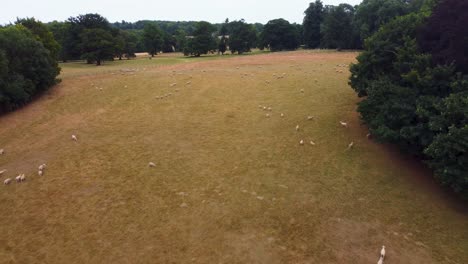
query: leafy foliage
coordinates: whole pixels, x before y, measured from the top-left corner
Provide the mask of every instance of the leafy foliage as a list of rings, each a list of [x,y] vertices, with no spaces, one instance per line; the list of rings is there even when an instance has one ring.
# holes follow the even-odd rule
[[[143,33],[143,41],[144,39],[145,46],[148,52],[153,58],[155,54],[156,54],[162,51],[163,45],[163,34],[159,27],[155,24],[153,23],[149,23],[145,25]]]
[[[56,76],[59,74],[60,70],[51,54],[37,38],[37,37],[22,25],[17,25],[0,29],[0,112],[10,111],[23,105],[31,100],[37,94],[46,90],[56,83]]]
[[[468,1],[456,0],[444,0],[436,7],[428,22],[420,31],[418,35],[418,43],[421,47],[423,51],[432,54],[433,61],[437,64],[448,64],[455,63],[458,70],[468,73]]]
[[[347,4],[341,4],[338,6],[333,6],[328,9],[328,11],[324,17],[322,28],[322,38],[320,46],[324,48],[339,49],[350,48],[354,48],[358,47],[359,40],[357,40],[358,36],[354,33],[352,24],[354,19],[355,9],[351,5]]]
[[[296,27],[292,25],[287,21],[283,19],[276,19],[268,22],[265,26],[261,35],[262,43],[264,47],[269,47],[271,51],[293,50],[298,48],[299,44],[299,34]]]
[[[231,52],[241,54],[245,52],[250,52],[251,48],[255,45],[256,39],[256,32],[253,26],[246,24],[244,20],[234,21],[229,23],[229,47]]]
[[[184,50],[184,55],[190,55],[198,57],[203,54],[207,54],[208,52],[216,50],[216,43],[213,33],[217,30],[212,24],[208,22],[203,21],[196,24],[196,28],[193,34],[193,38],[190,38],[187,42],[187,44]]]
[[[303,22],[303,31],[304,29],[303,36],[305,45],[309,48],[316,48],[320,46],[321,32],[321,25],[323,21],[324,11],[323,5],[321,0],[317,0],[314,2],[309,4],[309,6],[305,12],[305,16]]]
[[[364,122],[368,125],[371,132],[378,141],[397,144],[404,150],[422,158],[433,168],[436,178],[443,184],[450,187],[459,194],[468,198],[468,76],[457,73],[455,65],[433,63],[432,56],[422,51],[416,39],[418,28],[427,27],[429,21],[434,20],[425,7],[419,12],[396,18],[385,25],[366,41],[366,49],[358,58],[358,63],[351,66],[350,84],[360,97],[366,97],[359,104],[358,109]],[[452,54],[458,54],[463,47],[450,46]],[[451,11],[456,5],[451,5]],[[439,37],[445,33],[440,32]]]

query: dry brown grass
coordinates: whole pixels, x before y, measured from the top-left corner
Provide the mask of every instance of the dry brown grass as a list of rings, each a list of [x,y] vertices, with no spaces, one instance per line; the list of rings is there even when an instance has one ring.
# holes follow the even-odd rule
[[[365,127],[361,126],[354,107],[358,99],[347,84],[347,73],[335,73],[336,65],[353,62],[357,53],[299,51],[203,61],[174,57],[109,64],[100,68],[75,64],[63,65],[63,82],[38,101],[21,110],[0,118],[0,148],[5,148],[6,154],[0,157],[0,169],[8,169],[7,178],[23,172],[29,177],[25,183],[0,187],[0,263],[376,263],[381,245],[387,245],[388,263],[468,263],[468,225],[466,207],[447,196],[431,181],[429,172],[389,148],[367,140]],[[35,175],[37,166],[45,161],[49,165],[42,179]],[[272,106],[270,119],[257,105]],[[347,130],[339,125],[341,119],[350,123]],[[354,150],[344,151],[352,140],[355,144]],[[79,142],[72,142],[70,134],[78,134]],[[162,100],[154,98],[168,93],[174,94]],[[151,160],[157,164],[156,168],[147,167]],[[314,121],[307,121],[308,114],[316,117]],[[304,146],[299,145],[299,139],[307,140]],[[120,71],[127,68],[137,69],[131,72]],[[301,126],[301,132],[294,131],[297,124]],[[309,140],[316,142],[316,146],[308,145]],[[273,77],[284,74],[282,80]]]

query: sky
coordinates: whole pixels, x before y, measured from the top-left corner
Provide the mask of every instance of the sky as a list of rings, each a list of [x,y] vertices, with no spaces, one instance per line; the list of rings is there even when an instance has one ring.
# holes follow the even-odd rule
[[[161,1],[153,0],[39,0],[5,0],[0,9],[0,24],[5,24],[16,21],[16,18],[34,17],[42,22],[63,21],[72,16],[89,13],[98,13],[104,16],[111,22],[121,21],[134,22],[140,20],[198,21],[202,20],[214,23],[221,23],[227,18],[234,20],[244,19],[249,23],[265,23],[272,19],[283,18],[291,22],[302,23],[304,10],[308,7],[310,1],[298,0],[288,0],[284,1],[274,0],[238,0],[232,1],[210,0],[167,0]],[[362,0],[321,0],[326,5],[336,5],[340,3],[359,4]]]

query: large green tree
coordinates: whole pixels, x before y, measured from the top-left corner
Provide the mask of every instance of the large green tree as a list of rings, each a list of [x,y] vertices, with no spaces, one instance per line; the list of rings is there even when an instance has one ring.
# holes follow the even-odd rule
[[[153,57],[155,57],[153,56],[161,51],[162,51],[163,45],[163,33],[159,27],[154,23],[147,23],[144,28],[143,33],[143,40],[148,53]]]
[[[243,20],[233,21],[229,23],[229,46],[231,53],[236,53],[241,54],[245,52],[250,52],[252,47],[256,44],[256,32],[254,27],[248,24]]]
[[[299,34],[296,27],[292,25],[287,21],[283,19],[276,19],[268,22],[265,26],[261,35],[262,43],[262,47],[269,47],[271,51],[293,50],[298,48],[299,44]]]
[[[328,48],[333,49],[337,48],[340,49],[345,49],[356,48],[358,42],[357,37],[354,33],[352,25],[355,11],[351,5],[347,4],[340,4],[340,5],[331,7],[327,13],[326,13],[322,27],[322,38],[320,46],[324,48]]]
[[[36,38],[38,40],[43,44],[45,48],[49,50],[53,58],[58,59],[58,55],[60,50],[60,45],[55,39],[53,34],[46,25],[41,22],[36,20],[33,18],[26,18],[24,19],[17,19],[16,24],[20,24],[27,28]]]
[[[184,55],[190,55],[198,57],[203,54],[207,54],[208,52],[216,50],[216,41],[213,35],[216,29],[212,24],[208,22],[203,21],[196,24],[196,28],[194,32],[192,37],[188,39],[186,46],[184,49]]]
[[[82,53],[81,58],[86,60],[89,62],[95,62],[97,66],[101,65],[103,60],[111,60],[114,58],[116,46],[115,45],[115,39],[109,31],[99,28],[93,28],[91,29],[85,29],[81,34],[81,39],[82,47],[81,45]]]
[[[56,78],[60,71],[55,59],[51,54],[37,38],[28,29],[21,25],[9,26],[5,28],[0,28],[0,112],[9,111],[21,106],[30,101],[36,95],[48,89],[56,83]]]
[[[310,3],[308,8],[304,11],[305,15],[303,22],[303,32],[304,44],[309,48],[315,48],[319,47],[320,43],[321,35],[321,26],[323,19],[324,13],[324,9],[321,0],[317,0],[314,2]]]

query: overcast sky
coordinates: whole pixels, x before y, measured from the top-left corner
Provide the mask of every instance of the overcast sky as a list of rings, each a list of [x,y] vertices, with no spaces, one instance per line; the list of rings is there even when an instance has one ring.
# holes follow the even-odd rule
[[[34,17],[44,22],[49,22],[55,20],[62,21],[72,16],[88,13],[99,13],[112,22],[123,20],[133,22],[140,20],[145,20],[196,21],[203,20],[215,23],[222,23],[227,17],[231,20],[245,19],[249,23],[259,22],[265,23],[272,19],[283,18],[291,22],[302,23],[303,13],[311,1],[297,0],[236,0],[232,1],[212,0],[167,0],[161,1],[153,0],[39,0],[2,0],[0,11],[0,25],[15,21],[17,17]],[[359,4],[362,0],[321,0],[325,4],[337,5],[344,2],[354,5]]]

